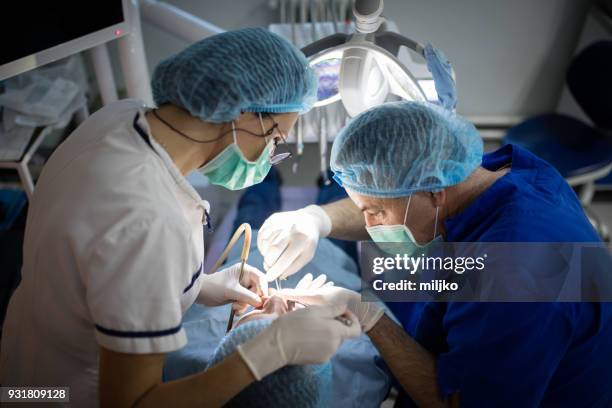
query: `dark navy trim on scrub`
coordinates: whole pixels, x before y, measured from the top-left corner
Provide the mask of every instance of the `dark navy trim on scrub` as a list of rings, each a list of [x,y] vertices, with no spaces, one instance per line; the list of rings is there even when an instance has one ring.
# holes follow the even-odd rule
[[[158,337],[160,337],[175,334],[181,329],[182,325],[172,328],[164,330],[156,331],[123,331],[105,328],[96,324],[95,326],[97,330],[103,334],[116,337],[131,338]]]
[[[138,123],[137,123],[141,112],[137,112],[135,116],[133,123],[133,126],[136,131],[149,146],[150,147],[155,151],[155,150],[147,134],[141,127]]]
[[[190,284],[183,290],[183,294],[190,290],[201,274],[203,270],[203,264],[202,262],[197,272],[194,274],[192,276]]]

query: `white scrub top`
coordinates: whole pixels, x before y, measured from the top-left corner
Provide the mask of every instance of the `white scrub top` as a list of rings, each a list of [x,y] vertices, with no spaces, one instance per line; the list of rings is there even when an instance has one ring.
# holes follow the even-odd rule
[[[90,406],[98,404],[98,354],[100,346],[122,353],[165,353],[182,348],[186,343],[186,335],[181,326],[182,315],[199,294],[203,264],[203,220],[209,208],[179,171],[166,152],[151,136],[144,115],[144,102],[136,100],[123,100],[109,105],[92,115],[61,144],[48,161],[39,180],[28,212],[21,283],[10,301],[2,335],[0,367],[0,383],[4,386],[69,386],[72,406]]]

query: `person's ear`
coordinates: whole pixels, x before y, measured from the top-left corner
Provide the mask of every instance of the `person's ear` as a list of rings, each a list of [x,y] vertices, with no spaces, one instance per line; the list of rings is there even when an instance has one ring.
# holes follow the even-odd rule
[[[436,192],[431,192],[431,196],[434,207],[444,207],[446,204],[446,199],[447,197],[446,192],[443,188],[443,190]]]

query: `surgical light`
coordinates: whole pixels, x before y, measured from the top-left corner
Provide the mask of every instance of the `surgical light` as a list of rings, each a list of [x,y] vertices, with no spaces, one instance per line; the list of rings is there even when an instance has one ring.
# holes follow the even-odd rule
[[[378,105],[391,97],[420,101],[437,100],[437,94],[431,77],[417,77],[396,57],[401,46],[405,47],[424,58],[424,46],[395,32],[381,31],[381,27],[386,20],[381,16],[384,0],[357,0],[353,5],[356,32],[352,34],[338,33],[323,38],[307,46],[302,49],[318,76],[319,82],[315,107],[322,106],[341,100],[349,115],[354,116],[371,107]]]

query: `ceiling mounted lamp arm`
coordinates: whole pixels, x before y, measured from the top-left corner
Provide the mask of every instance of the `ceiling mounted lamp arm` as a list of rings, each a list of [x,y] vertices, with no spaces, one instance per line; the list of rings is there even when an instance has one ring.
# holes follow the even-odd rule
[[[165,2],[156,0],[139,0],[140,11],[143,19],[164,31],[190,43],[198,41],[209,36],[225,32],[224,29],[185,11],[175,6]]]
[[[376,32],[384,22],[386,20],[381,16],[384,6],[384,0],[356,0],[353,4],[353,12],[355,19],[355,28],[357,32],[367,34]]]
[[[425,47],[418,42],[408,38],[396,32],[385,31],[374,34],[374,40],[375,44],[387,50],[392,54],[397,56],[400,47],[404,46],[413,51],[424,58],[425,58],[424,51]]]
[[[324,50],[339,46],[347,42],[349,34],[341,33],[336,33],[329,36],[320,39],[314,42],[303,47],[301,50],[307,58],[309,58],[323,50]]]

